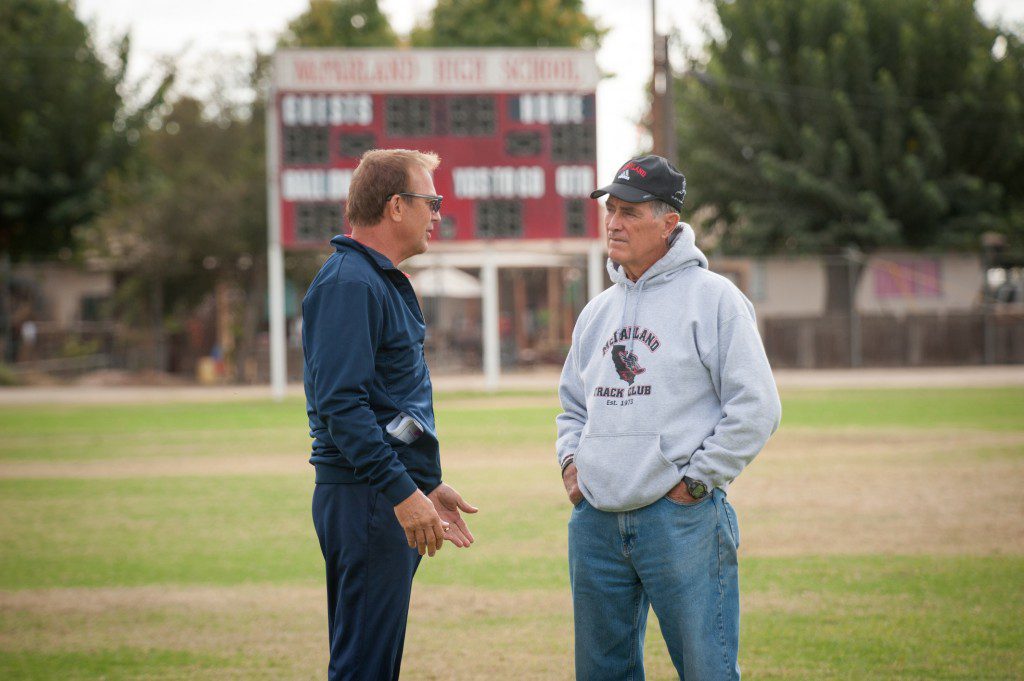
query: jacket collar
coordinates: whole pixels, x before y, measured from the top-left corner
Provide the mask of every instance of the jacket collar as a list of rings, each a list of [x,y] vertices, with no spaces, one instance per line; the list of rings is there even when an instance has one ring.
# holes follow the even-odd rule
[[[398,268],[393,264],[389,258],[377,251],[365,245],[348,235],[339,235],[331,239],[331,243],[339,251],[346,249],[358,251],[362,253],[367,257],[382,270],[397,270]]]

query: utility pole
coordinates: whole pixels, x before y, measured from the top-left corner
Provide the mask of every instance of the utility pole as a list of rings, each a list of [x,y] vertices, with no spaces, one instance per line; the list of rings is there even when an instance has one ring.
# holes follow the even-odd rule
[[[657,29],[657,13],[656,0],[651,0],[652,58],[651,99],[651,112],[650,119],[653,153],[663,156],[675,164],[677,155],[674,113],[674,104],[672,92],[672,71],[668,51],[668,35],[659,35]]]
[[[6,248],[0,254],[0,347],[3,351],[0,355],[0,362],[12,364],[17,361],[14,351],[15,344],[14,335],[15,331],[12,318],[13,310],[11,281],[12,277],[10,251]]]
[[[849,352],[850,356],[849,364],[851,368],[858,368],[862,366],[862,347],[861,328],[859,312],[857,308],[857,285],[860,271],[864,262],[864,256],[857,247],[851,244],[844,249],[844,256],[847,268]]]
[[[982,303],[981,307],[983,330],[983,364],[990,365],[996,363],[996,330],[993,317],[996,310],[997,297],[995,292],[989,285],[988,274],[991,269],[999,268],[1004,265],[1003,256],[1006,246],[1006,236],[992,231],[983,233],[981,237],[982,253]]]
[[[652,74],[650,84],[650,128],[652,140],[652,152],[660,155],[663,147],[660,97],[658,83],[659,67],[658,52],[657,11],[656,0],[651,0],[651,29],[652,51]]]

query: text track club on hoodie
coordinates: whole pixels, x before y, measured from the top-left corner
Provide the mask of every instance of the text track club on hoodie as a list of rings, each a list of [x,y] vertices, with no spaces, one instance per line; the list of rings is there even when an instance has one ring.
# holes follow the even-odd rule
[[[709,271],[706,256],[696,247],[693,230],[684,222],[674,235],[669,251],[634,283],[614,261],[607,261],[613,285],[585,306],[574,329],[572,345],[561,375],[559,395],[563,411],[556,419],[558,434],[556,449],[561,464],[570,456],[577,467],[579,489],[590,504],[605,511],[626,511],[646,506],[661,498],[685,476],[724,489],[760,451],[779,424],[782,413],[777,391],[756,325],[753,306],[730,280]]]

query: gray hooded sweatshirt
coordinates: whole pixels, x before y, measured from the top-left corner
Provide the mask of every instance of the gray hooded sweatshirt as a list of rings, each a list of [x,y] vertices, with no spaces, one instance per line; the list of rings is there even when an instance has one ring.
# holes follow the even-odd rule
[[[559,395],[563,411],[557,418],[557,454],[563,469],[571,457],[577,468],[579,489],[590,504],[605,511],[624,511],[643,507],[657,501],[686,476],[723,490],[760,451],[779,424],[782,412],[778,394],[756,325],[753,306],[729,280],[708,270],[708,261],[695,244],[694,231],[684,222],[667,253],[633,283],[620,266],[609,259],[607,267],[614,285],[592,300],[583,310],[574,328],[572,345],[561,375]]]

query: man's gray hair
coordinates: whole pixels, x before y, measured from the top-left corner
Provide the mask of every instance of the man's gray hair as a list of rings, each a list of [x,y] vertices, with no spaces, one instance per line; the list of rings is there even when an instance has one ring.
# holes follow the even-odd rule
[[[659,218],[671,213],[679,214],[679,211],[671,205],[659,200],[649,201],[651,208],[652,217]]]

